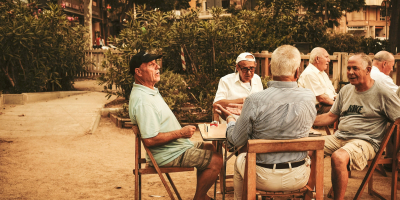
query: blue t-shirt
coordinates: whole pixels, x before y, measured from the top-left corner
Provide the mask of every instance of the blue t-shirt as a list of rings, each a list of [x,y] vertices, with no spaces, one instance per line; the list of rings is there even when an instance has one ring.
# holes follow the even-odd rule
[[[130,97],[129,108],[129,113],[132,123],[138,125],[142,139],[145,139],[154,137],[161,133],[169,132],[181,129],[181,126],[173,113],[163,99],[157,88],[151,89],[142,85],[133,83],[133,86]],[[193,147],[193,143],[187,138],[181,138],[161,146],[153,147],[149,148],[153,155],[158,165],[162,166],[170,162],[190,148]],[[151,161],[147,155],[147,161]]]

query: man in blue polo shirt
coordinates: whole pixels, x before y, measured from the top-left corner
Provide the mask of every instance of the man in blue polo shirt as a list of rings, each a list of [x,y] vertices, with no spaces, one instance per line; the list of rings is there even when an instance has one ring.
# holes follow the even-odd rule
[[[196,130],[196,126],[186,126],[182,128],[173,113],[163,99],[155,85],[160,79],[160,66],[154,61],[162,56],[159,55],[149,54],[145,52],[140,52],[132,57],[130,64],[130,73],[134,76],[135,80],[130,96],[129,109],[131,121],[138,126],[144,143],[151,151],[158,165],[162,167],[197,167],[197,187],[194,199],[204,200],[208,200],[207,192],[211,187],[217,178],[222,166],[222,156],[216,152],[214,147],[211,143],[193,142],[189,140]],[[147,157],[147,161],[151,163]]]

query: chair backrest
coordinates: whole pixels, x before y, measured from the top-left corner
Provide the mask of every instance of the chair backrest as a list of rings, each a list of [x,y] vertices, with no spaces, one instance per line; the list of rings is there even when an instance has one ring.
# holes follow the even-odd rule
[[[380,147],[374,158],[369,166],[366,174],[358,190],[354,199],[360,199],[360,197],[365,187],[367,182],[369,182],[376,167],[381,159],[381,157],[394,131],[396,130],[395,137],[394,135],[394,140],[395,144],[394,145],[395,149],[399,146],[399,142],[400,132],[399,128],[400,122],[400,118],[394,121],[394,122],[390,124],[389,128],[387,128],[385,135],[381,142]],[[386,160],[392,160],[389,163],[395,162],[394,163],[395,168],[392,169],[396,171],[396,173],[392,174],[394,178],[392,178],[392,198],[396,196],[397,188],[397,170],[394,169],[398,168],[398,161],[395,161],[399,158],[396,159],[397,155],[397,151],[396,149],[393,156],[393,160],[391,159],[383,159]],[[393,184],[396,184],[395,186],[394,188]],[[396,129],[397,126],[397,131]]]
[[[246,158],[245,176],[244,179],[243,195],[242,199],[255,199],[256,187],[256,154],[259,153],[286,152],[309,151],[314,151],[312,163],[315,173],[313,177],[316,189],[317,199],[323,199],[323,154],[324,144],[325,140],[321,137],[308,137],[304,138],[289,140],[271,140],[257,139],[248,141],[248,150]]]

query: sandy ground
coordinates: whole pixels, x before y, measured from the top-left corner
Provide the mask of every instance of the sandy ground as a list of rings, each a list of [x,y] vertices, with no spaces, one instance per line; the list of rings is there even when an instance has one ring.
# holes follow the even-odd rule
[[[130,129],[119,129],[107,118],[102,118],[95,133],[91,135],[83,132],[79,134],[71,135],[47,134],[30,136],[24,135],[0,136],[0,199],[134,199],[134,176],[132,172],[134,165],[134,137]],[[169,199],[167,194],[157,175],[143,175],[143,199]],[[193,199],[196,183],[195,172],[171,174],[183,199]],[[365,170],[361,172],[354,171],[349,181],[348,188],[345,199],[352,199],[366,172]],[[383,192],[385,198],[390,199],[390,178],[375,174],[375,188]],[[331,186],[330,179],[330,160],[328,156],[325,160],[325,172],[324,183],[325,197]],[[228,175],[233,173],[234,157],[228,163]],[[197,131],[191,140],[195,141],[202,141],[200,134]],[[361,199],[378,199],[367,194],[365,190]],[[233,199],[233,194],[226,194],[226,199]],[[213,189],[210,189],[209,195],[213,195]],[[222,199],[219,193],[216,199]],[[50,120],[47,125],[42,126],[51,126]],[[91,85],[87,88],[97,88]],[[162,197],[151,197],[153,195]]]

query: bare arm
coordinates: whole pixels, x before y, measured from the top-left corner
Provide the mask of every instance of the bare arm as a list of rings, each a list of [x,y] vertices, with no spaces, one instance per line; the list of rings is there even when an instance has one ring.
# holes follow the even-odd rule
[[[143,144],[144,142],[145,146],[150,147],[161,146],[171,142],[172,141],[181,138],[191,138],[194,133],[197,127],[189,125],[177,130],[169,132],[162,133],[158,133],[158,135],[154,137],[150,138],[143,139]]]
[[[324,104],[329,105],[333,105],[334,103],[335,102],[331,99],[330,99],[328,95],[324,94],[317,96],[316,97],[317,101]]]
[[[329,112],[321,115],[317,115],[316,120],[315,118],[314,125],[317,126],[324,126],[329,125],[333,123],[338,120],[339,116],[332,113],[333,112]]]

